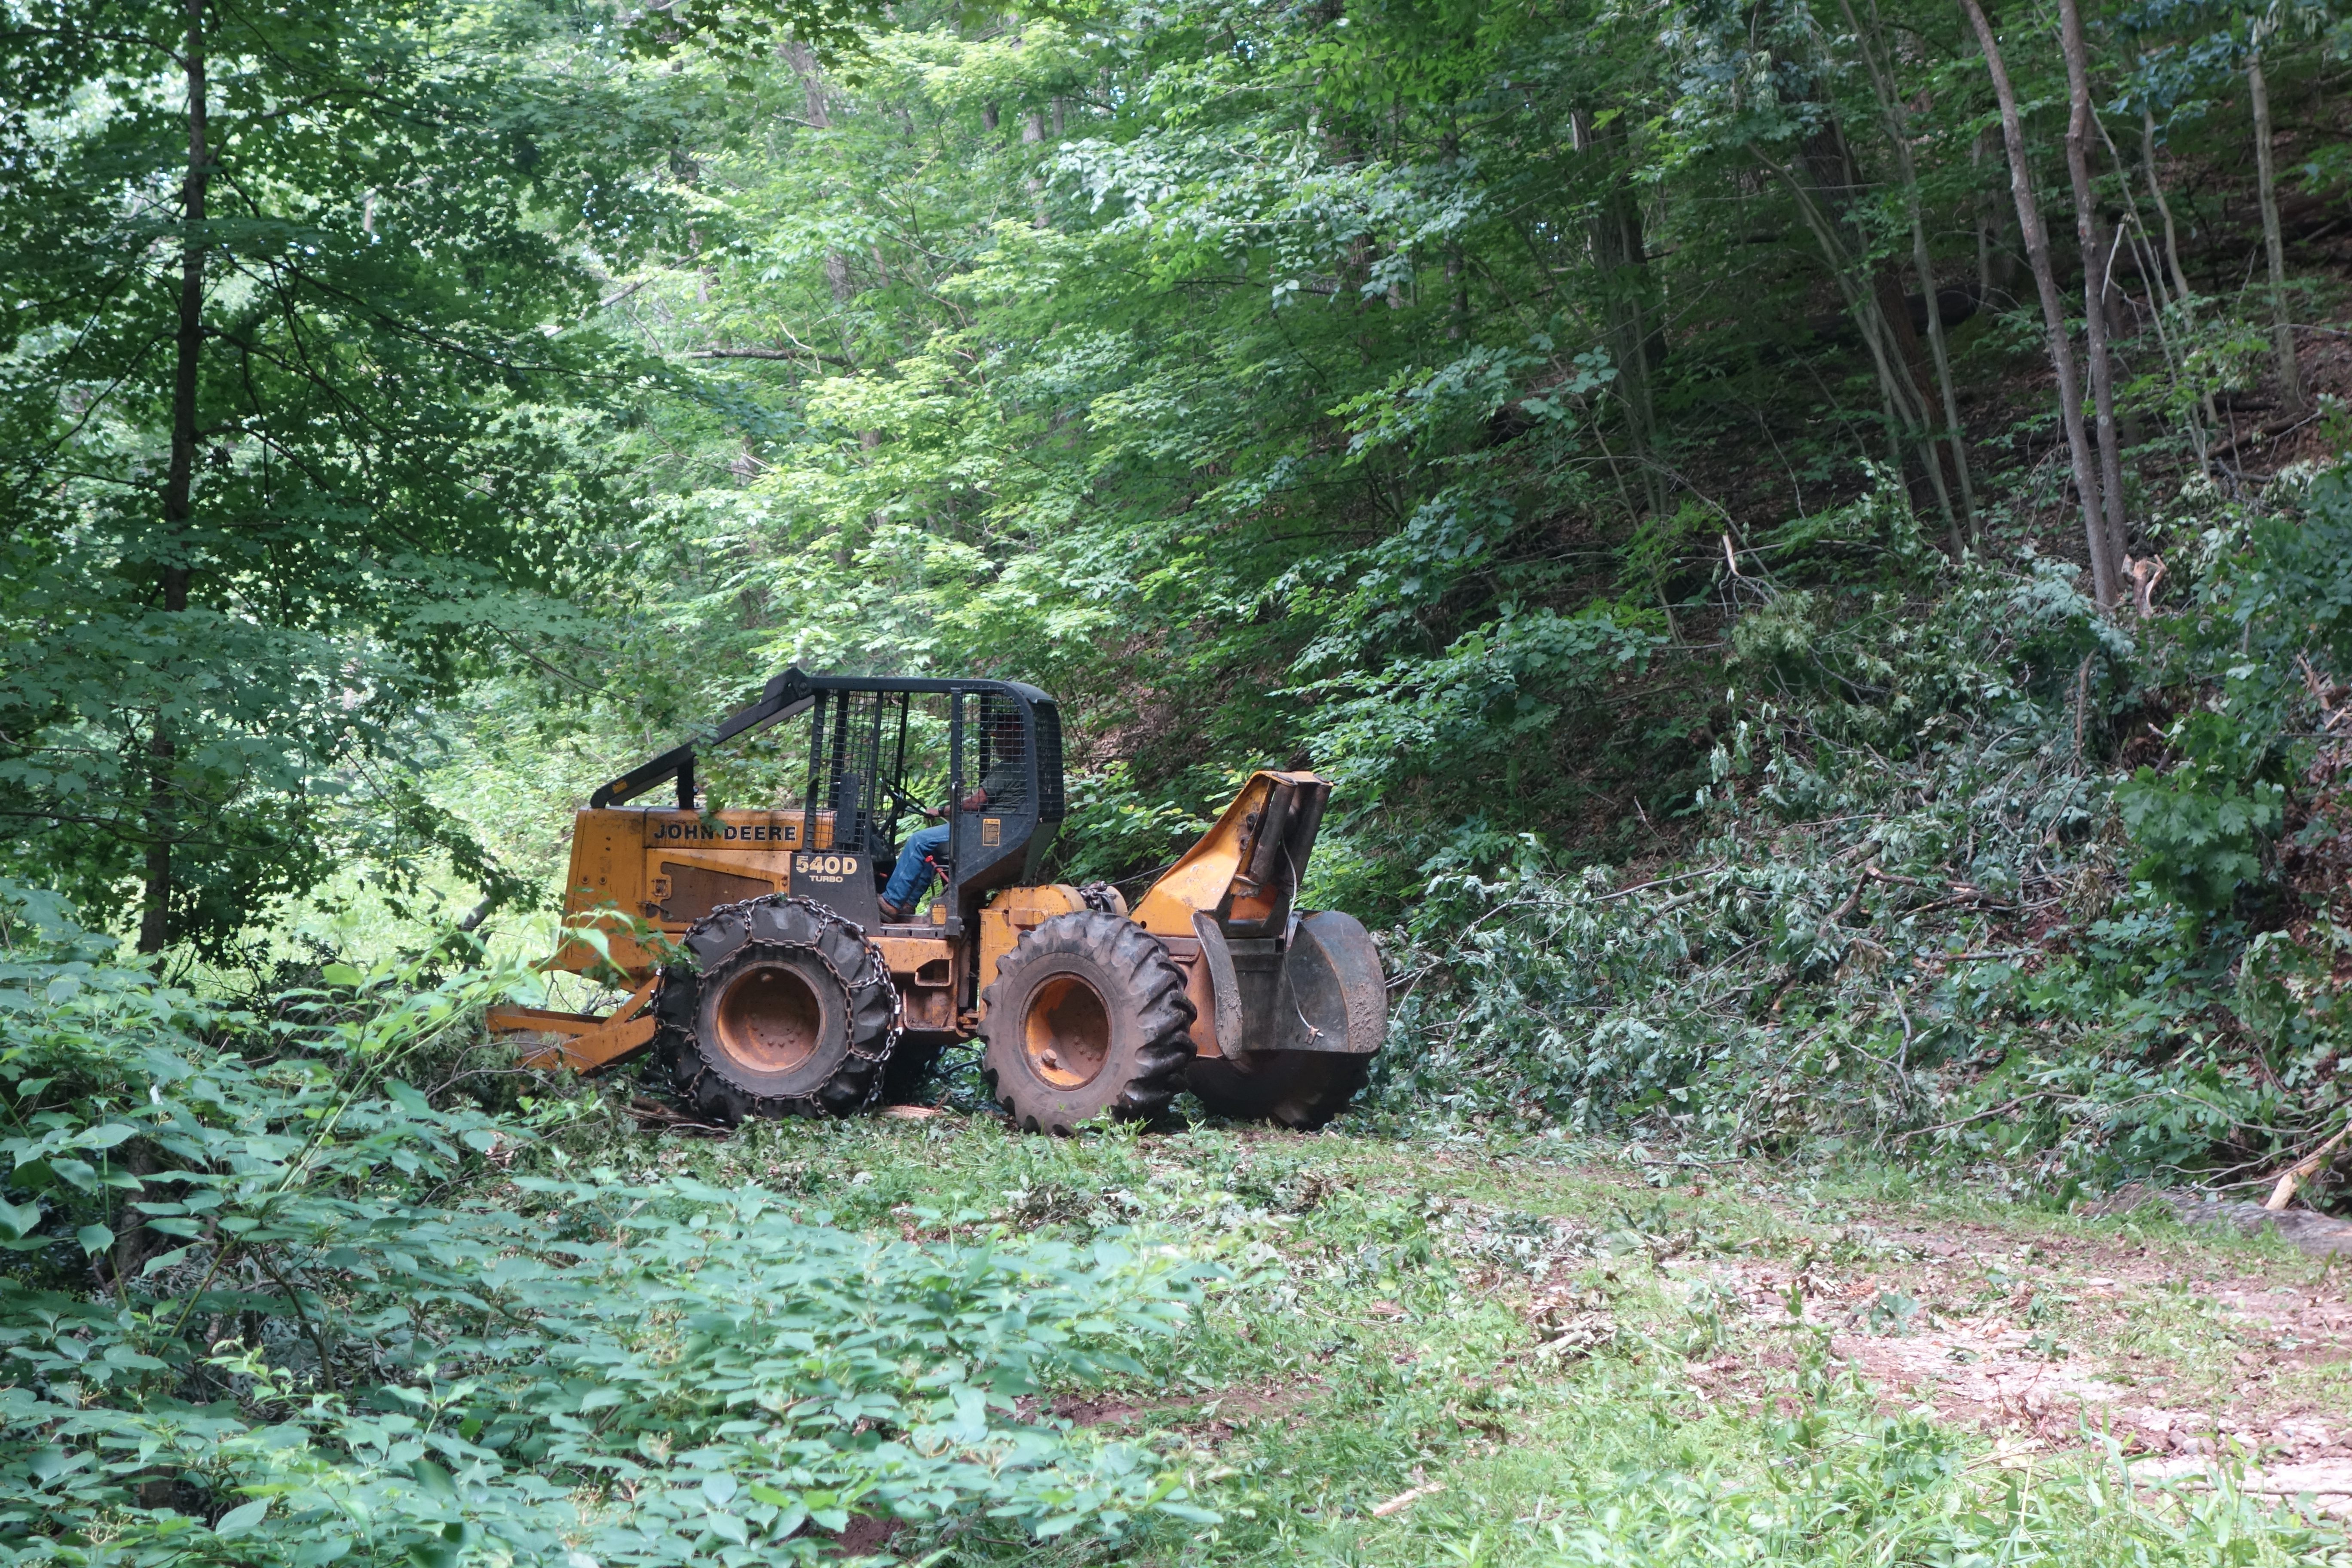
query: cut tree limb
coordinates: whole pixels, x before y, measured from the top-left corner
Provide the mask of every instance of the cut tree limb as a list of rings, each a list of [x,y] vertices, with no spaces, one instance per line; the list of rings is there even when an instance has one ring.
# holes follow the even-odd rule
[[[730,360],[794,361],[803,359],[814,359],[822,363],[854,369],[855,363],[846,358],[810,349],[785,350],[756,347],[741,348],[719,348],[688,351],[683,357],[697,360]]]
[[[1937,1132],[1953,1130],[2000,1116],[2037,1100],[2055,1097],[2053,1092],[2045,1090],[2015,1098],[2000,1104],[1968,1116],[1897,1134],[1895,1140],[1898,1143]]]
[[[2284,1210],[2293,1199],[2301,1182],[2307,1180],[2324,1168],[2335,1152],[2352,1134],[2352,1119],[2347,1119],[2346,1124],[2315,1150],[2280,1173],[2269,1197],[2263,1205],[2265,1210],[2274,1212]]]
[[[1370,1511],[1374,1518],[1387,1518],[1404,1510],[1424,1498],[1442,1492],[1445,1489],[1444,1484],[1441,1482],[1416,1486],[1375,1506]]]

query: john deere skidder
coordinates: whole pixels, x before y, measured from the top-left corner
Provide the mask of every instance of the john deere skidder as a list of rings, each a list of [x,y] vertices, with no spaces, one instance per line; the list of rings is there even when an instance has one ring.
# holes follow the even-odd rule
[[[1384,977],[1370,936],[1350,915],[1294,907],[1331,786],[1313,773],[1255,773],[1219,820],[1130,907],[1115,889],[1037,883],[1045,850],[1065,815],[1059,713],[1045,692],[1012,681],[811,677],[793,668],[705,737],[673,749],[598,789],[575,822],[565,909],[569,939],[549,967],[625,976],[632,992],[606,1015],[501,1007],[491,1027],[538,1038],[526,1059],[593,1074],[649,1051],[682,1102],[707,1119],[853,1113],[915,1082],[945,1047],[979,1037],[990,1091],[1020,1128],[1060,1132],[1103,1114],[1149,1119],[1188,1086],[1213,1112],[1313,1129],[1330,1120],[1359,1089],[1385,1030]],[[706,809],[696,778],[697,752],[806,716],[806,783],[795,801],[763,809]],[[880,894],[909,827],[940,816],[936,899],[886,922]],[[675,808],[622,804],[674,783]],[[676,943],[667,963],[637,937],[648,925]]]

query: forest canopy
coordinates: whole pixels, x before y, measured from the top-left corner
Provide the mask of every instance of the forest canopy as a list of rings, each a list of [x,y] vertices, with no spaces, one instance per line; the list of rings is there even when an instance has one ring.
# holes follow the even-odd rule
[[[501,903],[523,899],[547,830],[489,773],[479,805],[421,782],[437,745],[568,733],[604,763],[722,709],[778,667],[1021,674],[1071,703],[1107,784],[1197,806],[1253,759],[1307,760],[1349,780],[1368,896],[1395,896],[1439,845],[1486,866],[1522,832],[1612,854],[1687,811],[1722,733],[1724,630],[1772,574],[1806,576],[1842,531],[1835,595],[1899,559],[2072,555],[2110,604],[2175,538],[2183,491],[2238,495],[2270,413],[2321,407],[2287,350],[2333,288],[2328,216],[2342,195],[2336,17],[2322,7],[2157,5],[1982,15],[1966,5],[1082,7],[1027,15],[833,6],[553,7],[504,1],[422,7],[12,6],[1,240],[12,280],[5,752],[15,865],[139,926],[142,945],[225,952],[349,856],[445,858]]]

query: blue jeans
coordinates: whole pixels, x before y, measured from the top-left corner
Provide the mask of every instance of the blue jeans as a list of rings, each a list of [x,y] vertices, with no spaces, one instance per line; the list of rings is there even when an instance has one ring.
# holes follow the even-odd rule
[[[911,911],[917,900],[929,890],[937,868],[933,860],[944,848],[950,837],[950,826],[943,824],[918,830],[907,839],[882,897],[885,903],[901,911]]]

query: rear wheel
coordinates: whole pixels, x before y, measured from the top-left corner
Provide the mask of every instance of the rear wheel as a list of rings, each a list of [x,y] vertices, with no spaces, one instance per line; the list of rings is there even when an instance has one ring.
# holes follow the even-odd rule
[[[810,900],[774,895],[718,909],[689,930],[683,942],[699,967],[667,971],[655,1004],[659,1051],[678,1097],[697,1114],[730,1125],[748,1118],[853,1114],[869,1103],[896,1041],[899,1002],[885,964],[854,923]]]
[[[1270,1121],[1297,1131],[1315,1131],[1326,1125],[1343,1110],[1367,1081],[1370,1058],[1363,1055],[1303,1051],[1247,1052],[1239,1061],[1204,1058],[1191,1064],[1187,1085],[1212,1114],[1234,1120]]]
[[[1106,1114],[1124,1120],[1147,1120],[1163,1113],[1179,1089],[1193,1052],[1188,1033],[1195,1011],[1184,994],[1184,979],[1158,942],[1129,920],[1104,911],[1090,910],[1055,917],[1026,934],[1003,960],[986,993],[982,1071],[992,1097],[1021,1129],[1063,1133]]]

